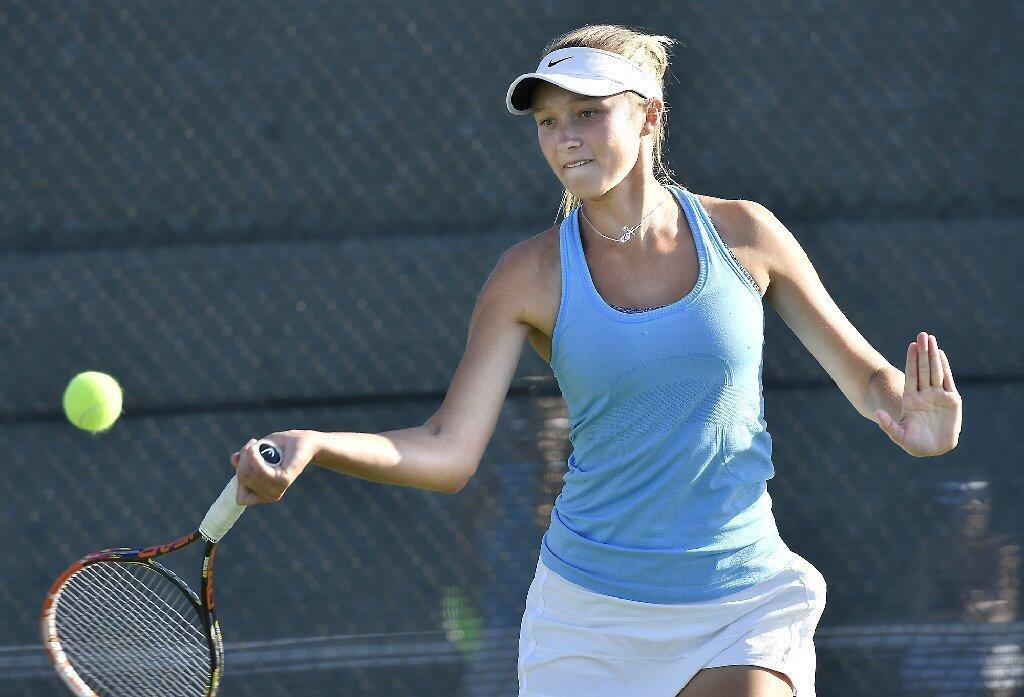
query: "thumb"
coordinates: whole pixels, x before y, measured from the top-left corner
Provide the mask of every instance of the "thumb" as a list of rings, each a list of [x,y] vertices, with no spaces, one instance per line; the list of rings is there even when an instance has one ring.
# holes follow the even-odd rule
[[[894,419],[884,410],[876,410],[874,413],[876,419],[879,425],[882,429],[894,442],[898,442],[898,426]]]
[[[233,467],[237,469],[239,461],[240,453],[235,451],[230,457],[230,461]]]

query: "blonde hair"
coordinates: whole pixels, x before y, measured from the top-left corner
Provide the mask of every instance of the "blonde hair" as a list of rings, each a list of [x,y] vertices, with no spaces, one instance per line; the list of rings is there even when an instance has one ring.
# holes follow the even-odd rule
[[[664,78],[669,63],[667,47],[679,42],[670,37],[643,33],[622,25],[606,24],[596,24],[581,27],[556,37],[543,50],[541,58],[551,52],[563,48],[595,48],[617,53],[632,61],[648,72],[656,76],[664,92]],[[671,170],[664,163],[662,154],[666,131],[667,103],[660,116],[653,147],[654,177],[663,184],[679,184],[673,179]],[[582,202],[565,188],[555,221],[557,224],[559,213],[563,219]],[[627,98],[631,99],[638,110],[645,111],[647,102],[634,92],[625,92]]]

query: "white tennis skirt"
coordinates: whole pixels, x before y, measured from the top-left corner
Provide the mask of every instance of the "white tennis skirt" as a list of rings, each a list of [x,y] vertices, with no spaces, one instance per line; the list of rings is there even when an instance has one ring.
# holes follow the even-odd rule
[[[826,581],[819,571],[801,556],[791,551],[792,558],[782,571],[748,589],[713,600],[684,604],[658,604],[634,601],[601,594],[574,584],[551,571],[540,559],[528,593],[520,631],[518,669],[519,697],[674,697],[703,668],[731,665],[757,665],[785,673],[793,683],[796,697],[814,697],[816,657],[812,636],[825,607]]]

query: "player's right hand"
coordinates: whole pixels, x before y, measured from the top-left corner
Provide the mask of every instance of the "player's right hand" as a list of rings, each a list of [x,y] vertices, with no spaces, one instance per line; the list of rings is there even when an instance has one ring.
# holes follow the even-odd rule
[[[238,481],[236,502],[241,505],[252,505],[279,501],[289,487],[315,456],[317,448],[313,431],[301,430],[290,430],[268,434],[261,439],[272,442],[281,450],[282,460],[278,465],[272,466],[266,463],[258,453],[258,439],[251,439],[238,451],[230,456],[231,463],[235,467]]]

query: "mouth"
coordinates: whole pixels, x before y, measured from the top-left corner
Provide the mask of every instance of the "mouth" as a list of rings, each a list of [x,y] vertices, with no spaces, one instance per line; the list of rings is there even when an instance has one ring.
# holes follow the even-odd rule
[[[593,161],[592,159],[586,159],[584,160],[578,161],[564,165],[562,169],[575,169],[584,166],[589,163]]]

